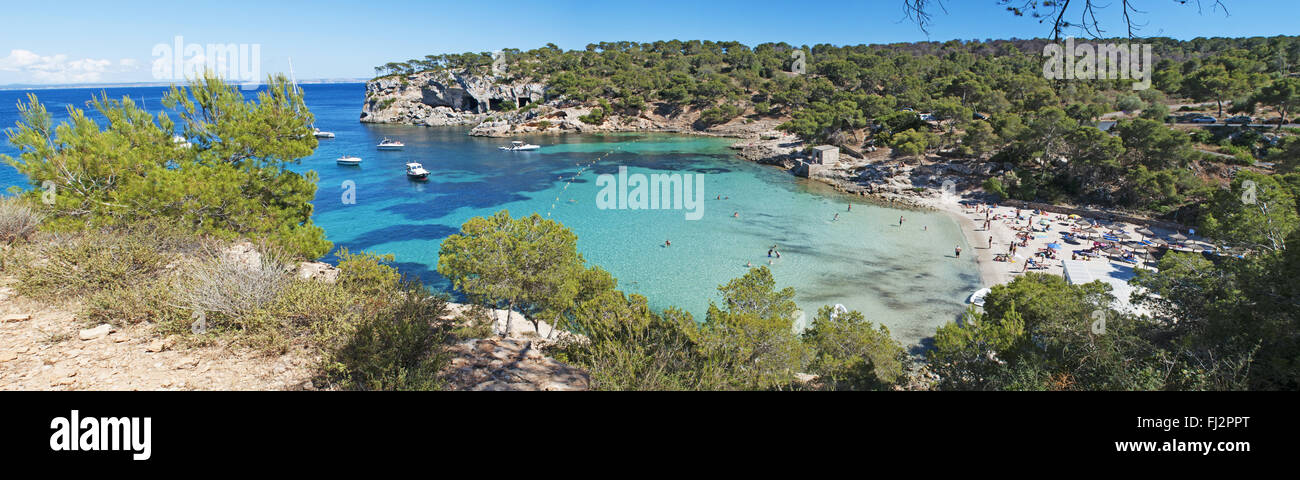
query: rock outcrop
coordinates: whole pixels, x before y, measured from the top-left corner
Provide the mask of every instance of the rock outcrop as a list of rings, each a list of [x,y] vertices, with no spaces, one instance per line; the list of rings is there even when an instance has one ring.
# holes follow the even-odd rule
[[[428,71],[403,77],[392,76],[375,79],[367,83],[366,98],[360,118],[361,122],[436,126],[477,124],[509,103],[514,108],[532,103],[544,101],[546,96],[546,86],[538,83],[502,84],[489,76],[450,73],[443,71]]]

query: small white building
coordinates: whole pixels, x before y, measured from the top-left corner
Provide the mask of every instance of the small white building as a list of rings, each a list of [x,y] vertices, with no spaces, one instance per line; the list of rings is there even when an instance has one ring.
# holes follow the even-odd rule
[[[824,165],[830,165],[838,163],[839,151],[838,147],[830,145],[820,145],[812,148],[812,157],[809,163]]]

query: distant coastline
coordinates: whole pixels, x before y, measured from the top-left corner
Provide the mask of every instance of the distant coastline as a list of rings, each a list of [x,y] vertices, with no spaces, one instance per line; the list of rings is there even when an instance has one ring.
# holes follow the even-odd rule
[[[88,89],[121,88],[162,87],[167,87],[179,83],[174,81],[156,82],[112,83],[72,84],[14,84],[0,85],[0,91],[46,90],[65,89]],[[362,84],[368,82],[367,78],[345,78],[343,79],[330,79],[298,80],[297,84]]]

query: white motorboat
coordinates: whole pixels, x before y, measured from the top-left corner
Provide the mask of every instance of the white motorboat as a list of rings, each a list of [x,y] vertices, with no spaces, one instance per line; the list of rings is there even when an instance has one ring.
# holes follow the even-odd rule
[[[506,151],[518,151],[535,150],[541,147],[538,145],[532,144],[528,144],[522,141],[516,141],[511,141],[511,145],[507,146],[502,146],[498,148]]]
[[[404,148],[404,143],[386,138],[385,138],[376,146],[380,150],[396,150]]]
[[[313,128],[313,135],[317,138],[335,138],[335,134],[331,132],[323,131],[317,128]]]
[[[412,162],[406,164],[406,175],[411,178],[418,180],[426,180],[430,172],[423,167],[420,163]]]
[[[986,296],[991,292],[991,288],[982,288],[973,293],[969,299],[969,303],[980,307],[984,306]]]
[[[356,166],[361,165],[362,159],[358,157],[348,156],[344,156],[337,159],[336,162],[339,165],[352,166]]]

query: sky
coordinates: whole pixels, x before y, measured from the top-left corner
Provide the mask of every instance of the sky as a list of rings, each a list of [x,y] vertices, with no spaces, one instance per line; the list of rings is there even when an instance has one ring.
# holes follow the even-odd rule
[[[1031,18],[1013,16],[994,0],[943,0],[944,9],[936,9],[928,34],[904,17],[904,0],[837,1],[671,0],[640,2],[611,0],[591,2],[561,0],[512,2],[403,0],[355,1],[315,0],[130,1],[112,5],[97,1],[62,0],[53,2],[11,2],[3,8],[6,21],[0,31],[0,85],[153,82],[183,78],[185,60],[207,59],[208,44],[245,47],[237,65],[230,67],[230,78],[289,71],[289,61],[298,80],[372,77],[376,65],[434,54],[519,48],[525,50],[553,43],[567,50],[603,41],[733,40],[748,44],[783,41],[794,45],[890,43],[894,42],[1049,37],[1051,27]],[[1229,12],[1193,5],[1180,6],[1176,0],[1136,0],[1144,26],[1136,35],[1177,38],[1300,35],[1300,2],[1289,0],[1224,0]],[[1100,2],[1115,5],[1098,15],[1110,34],[1125,36],[1117,1]]]

